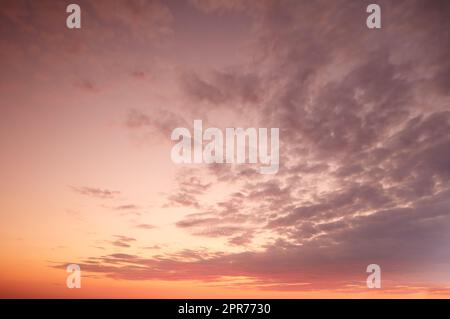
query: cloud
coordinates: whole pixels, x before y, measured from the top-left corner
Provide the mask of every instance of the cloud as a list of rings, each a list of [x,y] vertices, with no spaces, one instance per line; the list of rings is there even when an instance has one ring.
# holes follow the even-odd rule
[[[213,71],[211,74],[211,79],[207,80],[200,78],[199,75],[193,72],[183,72],[180,78],[182,87],[187,95],[195,101],[205,101],[214,104],[221,104],[228,103],[227,107],[233,103],[240,102],[246,104],[255,104],[260,102],[260,97],[262,93],[262,88],[259,81],[258,74],[244,73],[235,71]]]
[[[247,245],[251,243],[253,238],[254,237],[252,232],[251,231],[247,231],[237,236],[233,237],[228,240],[228,242],[230,245],[239,246]]]
[[[156,244],[154,245],[141,247],[141,248],[151,250],[157,250],[162,249],[162,246],[160,245],[156,245]]]
[[[140,70],[138,70],[133,72],[132,71],[131,76],[134,78],[138,80],[144,80],[148,78],[148,76],[147,72]]]
[[[386,265],[408,269],[439,262],[448,263],[448,254],[438,256],[448,239],[445,233],[449,225],[445,207],[448,203],[450,131],[447,93],[439,89],[446,80],[439,66],[447,69],[450,40],[442,34],[442,26],[449,23],[437,4],[429,6],[419,0],[409,4],[405,17],[392,19],[402,11],[402,3],[382,2],[384,17],[390,21],[381,34],[368,31],[357,13],[365,9],[364,4],[341,1],[333,4],[286,1],[282,4],[271,3],[257,13],[258,70],[254,70],[253,87],[258,94],[254,116],[259,118],[262,126],[280,127],[282,166],[279,173],[269,180],[223,165],[209,165],[209,172],[217,181],[233,188],[235,194],[227,194],[221,202],[195,206],[198,212],[184,216],[176,225],[196,235],[225,237],[228,244],[243,244],[264,234],[276,240],[265,244],[265,252],[228,256],[232,259],[259,256],[258,265],[245,259],[246,270],[241,269],[240,274],[257,269],[260,263],[277,272],[275,258],[288,268],[295,265],[313,274],[314,265],[319,268],[328,263],[340,271],[355,264],[362,266],[374,259]],[[243,100],[239,90],[232,87],[248,74],[252,74],[251,66],[231,75],[226,82],[227,71],[213,73],[203,78],[196,74],[185,74],[182,85],[188,97],[214,106]],[[179,203],[190,207],[200,193],[192,190],[189,199]],[[437,51],[423,60],[426,50]],[[251,225],[255,231],[247,233],[243,229]],[[425,69],[429,77],[426,82],[422,76]],[[430,24],[431,16],[437,19]]]
[[[114,246],[118,247],[127,248],[131,247],[131,243],[136,241],[136,239],[131,237],[120,235],[116,235],[112,236],[117,239],[114,240],[110,243]]]
[[[185,168],[177,172],[176,180],[177,184],[177,189],[173,192],[166,196],[167,201],[164,206],[167,207],[174,206],[178,206],[200,208],[201,206],[199,201],[198,196],[203,195],[213,184],[210,182],[203,181],[197,169]]]
[[[345,225],[333,228],[327,227],[329,233],[302,244],[289,243],[281,241],[274,242],[263,251],[257,252],[227,253],[212,253],[202,250],[184,250],[174,254],[152,258],[147,258],[120,253],[91,259],[97,263],[81,265],[82,269],[88,272],[100,273],[113,278],[129,280],[199,280],[220,282],[223,277],[243,276],[249,278],[248,286],[251,287],[254,281],[257,286],[263,282],[275,285],[277,289],[293,289],[292,284],[309,282],[308,287],[299,286],[295,288],[299,290],[343,287],[347,284],[365,279],[365,266],[372,262],[379,262],[386,272],[386,276],[396,283],[406,274],[420,274],[416,280],[421,281],[420,272],[427,268],[428,257],[447,265],[450,261],[450,255],[443,244],[450,240],[450,220],[448,210],[449,201],[448,194],[441,194],[434,199],[425,200],[410,208],[380,211],[368,216],[359,216],[352,219]],[[428,213],[422,214],[425,209]]]
[[[118,191],[103,189],[91,187],[83,186],[84,187],[79,187],[71,186],[71,189],[75,192],[84,195],[92,197],[100,198],[105,199],[113,198],[120,194],[120,192]]]
[[[123,205],[115,206],[114,209],[119,210],[135,210],[140,209],[140,207],[134,204],[127,204]]]
[[[196,0],[190,0],[189,2],[198,9],[207,13],[230,11],[240,11],[244,10],[247,6],[248,2],[240,0],[227,0],[229,1],[211,0],[202,1]]]
[[[75,84],[76,86],[77,87],[84,91],[92,93],[97,93],[101,91],[101,90],[98,85],[95,84],[91,81],[85,80]]]
[[[138,224],[134,227],[142,229],[146,229],[148,230],[156,228],[156,226],[149,224]]]
[[[136,109],[129,109],[125,123],[126,127],[131,130],[138,130],[143,131],[149,133],[148,136],[156,135],[156,137],[165,139],[166,140],[170,140],[171,133],[174,128],[179,127],[186,127],[187,125],[185,120],[179,115],[173,112],[161,109],[158,110],[158,117],[150,117],[144,112],[140,110]]]
[[[157,119],[149,115],[159,107],[145,110],[130,109],[125,124],[131,130],[159,133],[168,138],[172,129],[192,122],[190,117],[198,107],[208,120],[222,124],[229,119],[215,118],[213,112],[226,110],[230,117],[262,127],[280,127],[281,163],[279,173],[273,176],[262,176],[250,166],[211,165],[177,171],[175,190],[166,196],[166,206],[190,209],[175,225],[190,234],[216,240],[234,248],[224,251],[205,251],[198,248],[150,257],[135,255],[115,255],[91,256],[84,270],[113,278],[129,280],[184,280],[221,281],[225,277],[247,277],[246,287],[295,290],[329,289],[361,284],[366,278],[365,267],[371,263],[380,264],[385,275],[393,281],[388,289],[397,290],[395,285],[407,278],[430,280],[437,268],[447,276],[450,256],[446,248],[449,242],[450,172],[450,113],[448,107],[448,78],[450,45],[447,3],[439,1],[381,1],[384,22],[382,30],[369,30],[365,25],[365,3],[348,1],[264,1],[253,7],[254,38],[251,62],[216,70],[182,72],[178,83],[187,101],[181,117],[174,111],[161,112]],[[228,6],[220,1],[194,4],[209,15],[228,10],[239,12],[253,5],[249,2],[234,2]],[[115,246],[127,248],[133,240],[114,240]]]

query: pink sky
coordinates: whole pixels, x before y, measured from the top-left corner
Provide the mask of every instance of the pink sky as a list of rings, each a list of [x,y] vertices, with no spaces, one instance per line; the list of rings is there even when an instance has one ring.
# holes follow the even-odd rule
[[[67,1],[4,1],[0,4],[0,261],[0,297],[135,297],[139,298],[232,297],[276,298],[393,297],[448,297],[450,286],[450,188],[450,34],[450,7],[448,1],[377,1],[382,8],[382,29],[370,30],[366,27],[366,6],[373,1],[112,1],[80,1],[83,28],[71,30],[65,27]],[[171,131],[178,127],[192,128],[194,119],[201,119],[206,127],[280,127],[280,171],[274,175],[259,175],[259,165],[204,164],[180,165],[171,162]],[[82,289],[67,289],[65,264],[78,263],[82,271]],[[382,268],[382,289],[367,289],[365,268],[374,262]]]

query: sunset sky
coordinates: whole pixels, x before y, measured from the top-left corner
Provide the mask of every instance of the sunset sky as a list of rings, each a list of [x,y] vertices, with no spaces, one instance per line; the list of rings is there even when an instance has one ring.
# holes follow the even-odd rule
[[[190,1],[98,0],[49,1],[0,0],[0,298],[426,298],[450,298],[450,0],[356,1],[194,0]],[[260,164],[174,164],[171,159],[171,131],[180,126],[191,130],[195,119],[202,119],[204,127],[280,128],[280,169],[275,175],[259,174]],[[371,3],[379,4],[382,11],[382,29],[368,29],[366,6]],[[76,2],[81,8],[81,29],[66,28],[66,5]],[[80,290],[66,287],[67,264],[80,264],[82,277]],[[369,289],[366,285],[368,264],[381,265],[382,289]]]

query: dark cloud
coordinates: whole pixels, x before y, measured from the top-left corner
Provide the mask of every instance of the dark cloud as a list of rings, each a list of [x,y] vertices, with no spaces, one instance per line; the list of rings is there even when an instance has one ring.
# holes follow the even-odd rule
[[[325,2],[282,1],[268,2],[256,10],[258,66],[248,66],[240,74],[233,74],[230,81],[225,81],[227,70],[201,78],[196,74],[186,74],[182,85],[189,97],[214,105],[253,102],[262,127],[281,127],[281,162],[280,172],[270,180],[223,165],[209,165],[209,171],[217,180],[235,186],[235,193],[214,205],[197,207],[199,213],[188,215],[176,225],[202,236],[221,235],[227,238],[229,244],[244,242],[256,232],[244,233],[241,227],[251,224],[254,230],[270,232],[277,241],[287,243],[284,249],[268,244],[266,252],[229,257],[258,256],[260,265],[271,264],[270,260],[278,258],[272,254],[287,251],[289,258],[280,257],[280,263],[288,268],[294,265],[311,267],[329,263],[338,268],[345,265],[370,263],[372,258],[386,265],[396,264],[406,268],[420,264],[431,265],[435,262],[448,262],[448,255],[441,249],[449,239],[446,234],[449,224],[447,212],[449,176],[450,123],[448,103],[448,59],[450,47],[448,5],[440,1],[380,2],[383,12],[383,26],[380,32],[366,29],[364,12],[368,3],[347,1]],[[233,85],[252,73],[250,89],[256,96],[246,101]],[[245,259],[255,269],[259,267]]]
[[[156,226],[149,224],[138,224],[134,227],[142,229],[146,229],[148,230],[156,228]]]
[[[254,237],[252,232],[250,230],[239,235],[233,237],[228,240],[228,242],[230,245],[239,246],[243,246],[247,245],[251,243],[253,238]]]
[[[207,13],[211,13],[231,11],[241,11],[247,8],[249,3],[245,1],[239,0],[228,0],[224,1],[218,0],[213,1],[209,0],[205,1],[194,0],[190,0],[189,3],[200,10]]]
[[[203,228],[199,231],[194,233],[194,235],[198,235],[208,237],[225,237],[229,236],[234,235],[237,233],[242,233],[246,229],[241,227],[235,226],[221,226],[219,227]]]
[[[144,112],[140,110],[136,109],[130,109],[128,112],[126,121],[125,123],[126,127],[132,130],[140,130],[148,133],[148,136],[152,136],[154,133],[158,138],[162,137],[165,139],[170,140],[171,133],[174,128],[179,127],[187,127],[186,121],[179,115],[170,111],[159,109],[157,112],[159,116],[149,116]]]
[[[140,207],[134,204],[124,204],[126,205],[121,205],[114,207],[114,209],[119,210],[135,210],[140,209]]]
[[[84,91],[93,92],[98,92],[97,80],[76,79],[80,69],[87,66],[94,68],[91,57],[96,55],[104,59],[101,63],[95,62],[97,68],[108,59],[117,59],[117,51],[136,45],[153,45],[171,34],[171,26],[172,16],[168,7],[161,1],[144,2],[137,0],[132,0],[124,2],[115,0],[107,1],[102,0],[96,1],[81,0],[76,3],[82,8],[82,32],[74,32],[65,27],[67,15],[66,6],[71,2],[44,0],[30,2],[26,0],[3,0],[0,9],[0,51],[5,52],[0,60],[2,71],[2,80],[6,80],[6,73],[11,81],[11,74],[15,74],[35,80],[42,79],[42,74],[52,74],[53,71],[62,70],[75,85]],[[33,61],[33,67],[29,67],[29,61]],[[99,77],[97,73],[92,76]]]

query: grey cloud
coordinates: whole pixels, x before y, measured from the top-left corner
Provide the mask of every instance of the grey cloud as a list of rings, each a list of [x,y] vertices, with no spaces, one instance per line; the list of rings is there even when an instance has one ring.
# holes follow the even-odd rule
[[[259,102],[263,93],[259,78],[256,74],[244,74],[234,71],[212,71],[210,80],[202,79],[198,74],[191,72],[183,72],[180,78],[181,84],[188,96],[197,101],[205,101],[213,104],[234,103],[238,102],[254,104]]]

